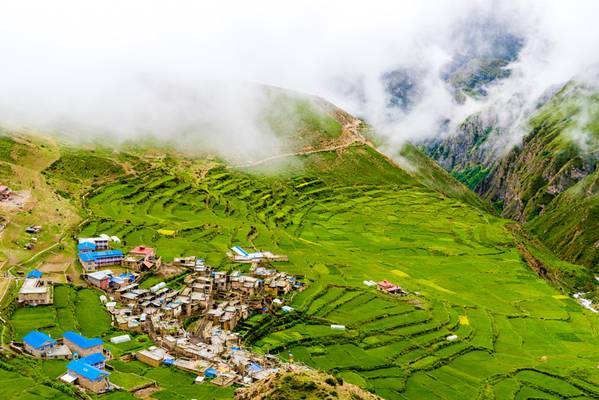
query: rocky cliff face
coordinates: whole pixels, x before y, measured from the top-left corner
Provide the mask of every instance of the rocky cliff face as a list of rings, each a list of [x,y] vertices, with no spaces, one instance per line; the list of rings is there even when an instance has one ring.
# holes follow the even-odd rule
[[[494,117],[478,113],[467,118],[458,128],[458,133],[445,137],[433,139],[425,144],[426,152],[448,171],[473,190],[479,192],[480,183],[484,180],[495,164],[496,159],[495,154],[498,148],[493,145],[496,138],[500,136],[501,132]]]
[[[580,262],[593,267],[599,260],[599,230],[590,231],[596,210],[599,218],[599,207],[594,202],[597,177],[596,169],[599,158],[599,95],[595,89],[571,82],[567,84],[539,108],[532,111],[528,120],[526,135],[522,144],[503,154],[500,145],[505,133],[490,112],[473,115],[464,121],[452,136],[425,144],[427,153],[449,171],[496,206],[502,215],[525,223],[562,256],[569,261]],[[578,214],[575,219],[566,203],[577,204]],[[578,221],[566,224],[564,218]]]

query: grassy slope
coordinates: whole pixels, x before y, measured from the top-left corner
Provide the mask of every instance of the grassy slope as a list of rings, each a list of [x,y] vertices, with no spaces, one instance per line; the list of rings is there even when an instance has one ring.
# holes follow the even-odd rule
[[[596,163],[596,155],[599,148],[599,96],[594,91],[572,82],[563,88],[530,119],[530,133],[521,149],[512,153],[500,166],[500,170],[507,165],[510,172],[502,176],[510,190],[504,202],[503,215],[517,218],[528,222],[527,227],[565,260],[586,265],[596,272],[596,265],[599,260],[599,249],[595,244],[597,240],[596,229],[598,212],[595,199]],[[498,194],[492,190],[488,195],[492,198]],[[590,174],[586,179],[579,181],[584,174]]]
[[[196,184],[177,175],[178,165],[162,164],[160,168],[104,186],[87,200],[92,219],[82,229],[83,234],[114,233],[131,245],[141,243],[155,246],[167,258],[185,254],[205,255],[211,264],[232,269],[223,254],[234,243],[288,254],[292,262],[282,268],[306,276],[311,286],[292,301],[299,314],[276,322],[250,338],[258,350],[288,353],[290,349],[297,359],[326,370],[388,398],[460,398],[522,390],[540,390],[550,398],[560,391],[599,395],[596,385],[598,356],[595,351],[597,319],[534,275],[522,261],[503,219],[433,191],[367,147],[358,144],[339,153],[325,152],[280,162],[277,175],[266,175],[258,168],[250,170],[215,168]],[[364,279],[391,279],[421,296],[398,299],[382,296],[361,284]],[[159,236],[159,227],[178,230],[176,238]],[[331,331],[329,323],[346,324],[346,332]],[[444,337],[456,333],[460,340],[448,343]]]
[[[390,399],[411,398],[517,398],[534,394],[548,398],[570,395],[591,397],[599,395],[597,318],[535,276],[522,261],[505,221],[469,204],[468,191],[458,185],[448,196],[435,191],[448,175],[424,168],[427,160],[416,152],[404,156],[421,171],[405,173],[368,146],[355,144],[348,149],[285,159],[275,164],[242,170],[215,165],[207,172],[206,162],[154,153],[143,160],[124,162],[119,154],[104,153],[100,155],[121,165],[126,174],[97,186],[82,204],[88,220],[81,226],[81,234],[117,234],[129,246],[139,244],[154,245],[165,258],[193,254],[206,257],[210,264],[231,269],[223,254],[233,243],[288,254],[292,262],[279,267],[305,276],[311,285],[292,301],[298,313],[264,323],[248,338],[258,351],[292,352],[296,359],[331,372]],[[163,398],[209,398],[218,394],[180,383],[188,378],[166,376],[168,369],[138,371],[143,378],[161,380]],[[74,181],[66,168],[55,167],[46,172],[46,178],[68,192],[76,204],[89,181]],[[361,283],[366,279],[389,279],[420,295],[397,299],[379,294]],[[58,324],[86,324],[76,313],[71,319],[65,314]],[[177,230],[176,237],[163,237],[156,231],[162,227]],[[347,331],[331,331],[330,323],[346,324]],[[459,335],[453,343],[444,339],[451,334]],[[84,163],[85,153],[79,152],[77,158]]]
[[[11,170],[5,174],[0,174],[0,182],[7,185],[16,191],[24,191],[31,194],[31,199],[24,207],[24,211],[7,209],[0,204],[0,214],[9,220],[8,226],[0,235],[0,265],[5,259],[11,264],[28,259],[32,255],[49,247],[58,241],[79,219],[76,209],[73,205],[61,198],[45,180],[42,175],[42,171],[60,157],[60,151],[57,145],[51,140],[35,136],[19,135],[8,136],[0,134],[0,171]],[[23,231],[30,224],[39,224],[44,226],[33,252],[24,250],[23,246],[30,241],[29,236]]]
[[[492,210],[489,204],[462,184],[452,179],[449,173],[419,150],[416,146],[408,144],[402,148],[399,155],[408,161],[413,169],[410,169],[420,182],[424,183],[428,187],[449,197],[461,200],[466,203],[487,211],[491,212]]]

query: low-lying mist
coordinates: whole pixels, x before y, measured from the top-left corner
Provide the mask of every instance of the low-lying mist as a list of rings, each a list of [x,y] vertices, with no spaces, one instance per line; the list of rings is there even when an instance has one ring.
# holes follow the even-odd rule
[[[296,128],[292,108],[283,107],[280,115],[265,117],[277,102],[262,85],[270,85],[319,96],[368,121],[385,138],[390,152],[408,140],[418,140],[451,133],[467,115],[493,105],[508,135],[497,142],[504,150],[518,144],[525,133],[525,117],[549,88],[562,84],[599,61],[599,25],[594,22],[599,6],[595,1],[458,1],[446,2],[423,1],[392,2],[281,2],[277,1],[243,2],[227,1],[209,4],[188,1],[176,2],[16,2],[4,4],[0,13],[0,125],[15,129],[34,129],[84,141],[99,139],[111,144],[152,138],[186,150],[213,153],[231,160],[250,160],[290,150],[291,142],[273,128],[272,119],[286,122],[290,133]],[[503,58],[508,75],[477,90],[485,95],[458,97],[451,77],[471,66],[473,60],[484,60]]]

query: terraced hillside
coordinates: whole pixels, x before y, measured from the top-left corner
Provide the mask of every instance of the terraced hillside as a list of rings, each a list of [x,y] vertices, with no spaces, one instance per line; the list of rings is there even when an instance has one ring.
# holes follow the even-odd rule
[[[90,219],[82,228],[82,235],[105,233],[122,237],[124,243],[154,245],[166,259],[183,254],[205,255],[209,263],[224,268],[233,268],[223,254],[234,243],[290,255],[290,264],[281,264],[285,270],[306,276],[310,287],[293,299],[294,312],[285,317],[261,319],[245,338],[259,351],[277,352],[286,358],[290,350],[296,360],[328,371],[390,399],[413,398],[461,399],[466,398],[590,398],[599,396],[598,318],[536,276],[521,259],[505,220],[433,190],[388,161],[365,144],[355,144],[343,149],[281,159],[274,165],[240,169],[218,166],[204,171],[198,180],[191,165],[183,175],[179,164],[148,169],[97,188],[84,203]],[[386,296],[364,285],[362,281],[388,279],[414,293],[405,297]],[[175,237],[159,235],[158,230],[164,228],[178,231]],[[332,330],[329,324],[344,324],[346,331]],[[457,335],[457,340],[446,340],[449,335]]]

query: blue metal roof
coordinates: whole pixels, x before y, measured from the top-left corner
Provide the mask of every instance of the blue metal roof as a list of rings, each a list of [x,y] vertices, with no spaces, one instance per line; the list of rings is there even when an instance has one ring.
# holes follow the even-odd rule
[[[91,261],[95,261],[99,259],[114,257],[122,257],[123,255],[122,250],[107,250],[103,251],[92,252],[82,253],[77,254],[82,261],[87,262]]]
[[[84,362],[83,359],[71,361],[67,366],[67,369],[72,372],[85,378],[93,381],[102,379],[110,374],[108,372],[94,367]]]
[[[65,340],[66,339],[72,342],[78,346],[84,349],[103,344],[103,341],[99,338],[95,338],[89,339],[75,332],[71,331],[66,331],[63,336]]]
[[[23,342],[36,349],[40,348],[46,344],[57,344],[56,340],[53,339],[47,335],[41,332],[33,330],[35,331],[30,331],[27,335],[23,337]]]
[[[94,353],[82,358],[80,358],[80,362],[81,360],[87,364],[94,366],[103,362],[107,359],[106,358],[102,353],[98,352]]]
[[[246,257],[250,256],[249,255],[244,249],[239,246],[235,246],[230,249],[238,253],[236,254]]]
[[[40,271],[36,269],[35,269],[31,271],[26,275],[26,278],[33,278],[38,279],[42,277],[43,273]]]
[[[87,250],[91,250],[91,251],[95,250],[97,246],[93,243],[89,242],[81,242],[83,243],[79,243],[77,247],[78,251]]]

